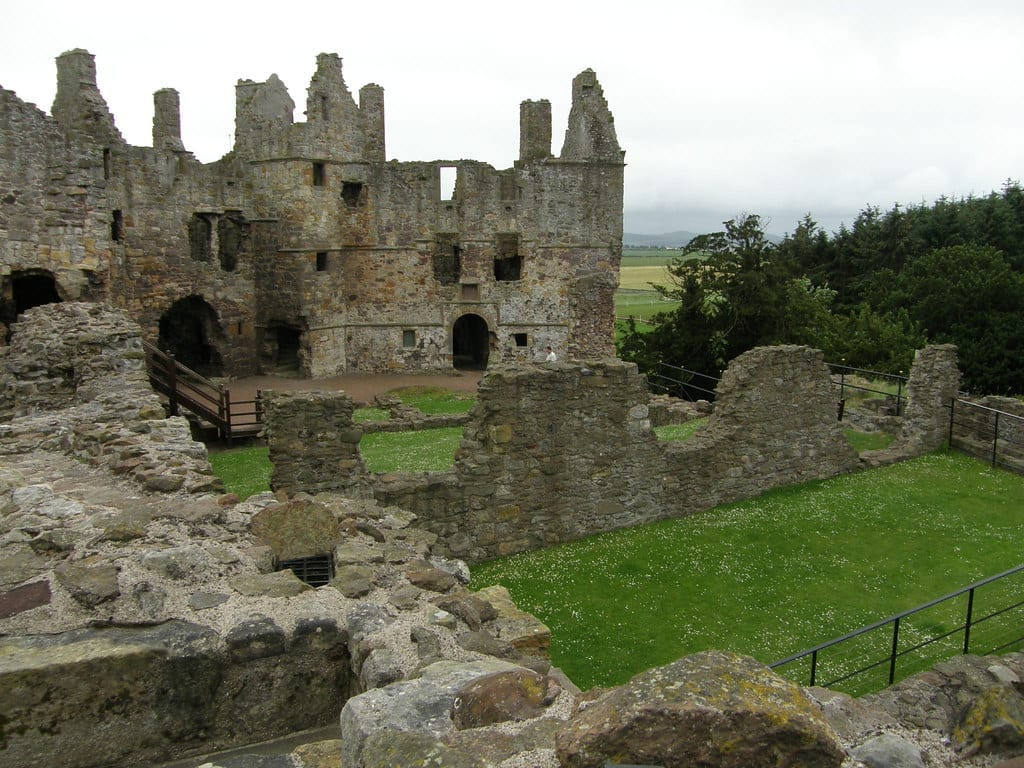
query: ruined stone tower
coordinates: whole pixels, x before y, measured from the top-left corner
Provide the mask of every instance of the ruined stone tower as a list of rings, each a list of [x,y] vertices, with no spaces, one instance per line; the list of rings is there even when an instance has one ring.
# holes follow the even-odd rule
[[[84,50],[72,50],[57,58],[58,88],[51,116],[0,89],[0,321],[9,325],[24,308],[56,300],[105,301],[125,309],[142,324],[146,336],[197,369],[212,374],[242,375],[290,367],[316,377],[351,371],[436,370],[534,358],[548,343],[567,356],[613,354],[613,298],[621,255],[623,155],[597,76],[588,69],[574,79],[572,107],[560,158],[551,155],[551,110],[548,101],[522,102],[519,160],[505,171],[474,161],[387,162],[383,88],[372,83],[359,89],[358,104],[343,79],[340,57],[321,53],[308,88],[304,122],[294,122],[294,101],[275,74],[263,82],[240,80],[236,86],[235,146],[217,162],[201,164],[182,144],[178,92],[164,88],[154,94],[153,147],[127,145],[97,87],[94,58]]]

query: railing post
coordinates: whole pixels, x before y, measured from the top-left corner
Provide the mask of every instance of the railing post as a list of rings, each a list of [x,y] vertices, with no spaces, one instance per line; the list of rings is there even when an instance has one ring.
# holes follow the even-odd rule
[[[954,412],[956,397],[952,397],[950,405],[950,416],[948,436],[948,447],[951,451],[953,447],[954,421]]]
[[[840,399],[845,401],[845,366],[842,366],[840,374]]]
[[[232,445],[232,429],[230,404],[231,406],[230,390],[223,387],[220,391],[220,399],[219,408],[223,420],[225,437],[229,446]]]
[[[898,640],[900,620],[898,616],[894,621],[893,635],[890,659],[890,667],[888,684],[891,685],[894,683],[898,650]]]
[[[1000,412],[995,410],[994,424],[994,428],[991,465],[994,469],[996,467],[997,457],[997,446],[999,430],[999,418]]]
[[[973,611],[974,593],[974,588],[972,587],[968,593],[968,600],[965,623],[965,629],[963,649],[963,654],[966,655],[969,653],[969,648],[971,624]]]
[[[169,392],[168,396],[169,400],[169,411],[171,416],[178,416],[177,387],[177,372],[176,368],[177,364],[173,354],[167,352],[168,368],[167,376],[168,382]]]
[[[902,391],[903,381],[902,376],[898,380],[897,403],[897,409],[896,414],[897,416],[901,415],[902,407]]]
[[[818,651],[816,650],[812,652],[811,666],[810,679],[809,686],[814,686],[816,679],[816,674]]]

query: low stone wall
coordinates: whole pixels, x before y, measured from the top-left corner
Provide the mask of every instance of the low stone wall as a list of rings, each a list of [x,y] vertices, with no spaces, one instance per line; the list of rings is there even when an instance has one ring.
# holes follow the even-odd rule
[[[1015,398],[994,396],[988,396],[978,399],[958,400],[954,407],[954,424],[952,434],[952,442],[954,447],[983,460],[991,461],[995,450],[996,463],[1019,472],[1024,471],[1024,402]]]
[[[9,766],[63,765],[69,768],[149,764],[213,747],[251,743],[271,735],[303,730],[334,721],[349,692],[347,636],[334,619],[301,618],[289,633],[265,615],[241,622],[224,636],[206,626],[175,619],[153,627],[88,628],[52,635],[35,635],[0,639],[0,688],[5,692],[0,707],[0,761]]]
[[[634,365],[611,359],[575,364],[549,364],[491,368],[483,380],[451,472],[367,476],[357,467],[359,483],[369,483],[378,502],[412,510],[452,556],[477,561],[663,518],[692,514],[724,502],[751,497],[770,489],[855,470],[863,465],[837,422],[834,390],[821,353],[804,346],[757,347],[734,360],[720,382],[714,411],[694,437],[683,443],[661,443],[652,432],[645,381]],[[926,376],[918,376],[916,388],[907,387],[916,403],[908,406],[907,438],[888,454],[888,461],[931,450],[942,418],[942,395],[950,386],[951,348],[924,355]],[[331,400],[345,395],[325,395],[324,408],[297,412],[295,423],[270,428],[294,436],[308,423],[326,423],[331,417]],[[315,444],[291,441],[309,455],[300,464],[316,463]],[[336,474],[332,481],[338,489],[356,480]],[[349,427],[340,423],[332,429],[342,434]],[[309,490],[296,481],[293,490]]]

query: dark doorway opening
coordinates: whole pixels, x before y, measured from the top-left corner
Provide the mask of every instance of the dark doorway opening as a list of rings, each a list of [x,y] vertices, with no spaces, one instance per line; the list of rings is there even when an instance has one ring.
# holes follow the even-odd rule
[[[298,328],[285,324],[268,326],[264,331],[263,336],[261,356],[261,366],[264,371],[284,374],[301,372],[301,359],[300,354],[302,339],[302,331]]]
[[[489,335],[487,323],[482,317],[474,314],[467,314],[458,318],[454,324],[452,334],[452,343],[453,365],[456,369],[473,370],[483,370],[487,366],[489,351]]]
[[[0,321],[4,326],[5,341],[10,342],[11,327],[19,315],[28,309],[38,306],[62,301],[55,278],[51,272],[42,270],[12,272],[0,298]]]
[[[159,347],[175,357],[177,361],[205,376],[220,376],[223,372],[223,362],[220,353],[213,342],[222,335],[215,310],[201,297],[193,295],[177,300],[161,317],[159,323]]]

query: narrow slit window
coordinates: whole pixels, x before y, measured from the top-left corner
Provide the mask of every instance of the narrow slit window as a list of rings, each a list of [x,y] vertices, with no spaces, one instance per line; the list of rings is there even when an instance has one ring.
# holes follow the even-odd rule
[[[315,260],[316,272],[326,272],[328,268],[328,252],[317,252]]]
[[[111,238],[114,243],[122,243],[124,240],[124,228],[123,213],[119,208],[112,211],[111,226]]]
[[[324,162],[314,162],[312,165],[312,183],[314,187],[321,187],[325,186],[325,180],[326,174]]]
[[[102,157],[103,163],[103,175],[105,180],[109,180],[111,176],[111,150],[108,148],[104,148]]]
[[[329,120],[329,107],[328,96],[321,94],[320,99],[321,119],[325,122]]]

